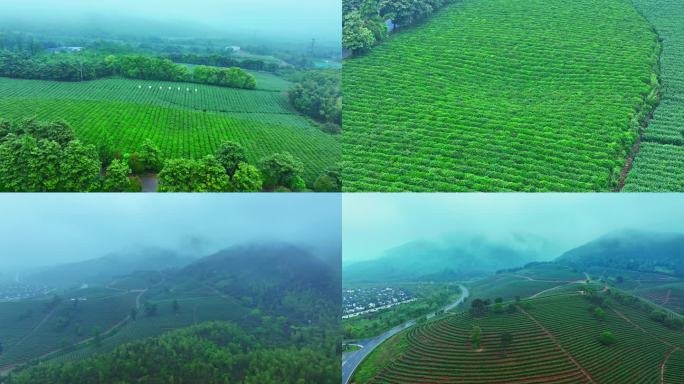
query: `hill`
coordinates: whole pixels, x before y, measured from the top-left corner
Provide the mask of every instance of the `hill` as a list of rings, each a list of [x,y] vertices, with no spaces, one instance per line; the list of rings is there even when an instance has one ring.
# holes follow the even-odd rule
[[[619,294],[622,299],[609,300],[610,295],[603,293],[579,295],[577,291],[569,290],[561,294],[510,303],[512,309],[498,312],[491,309],[485,314],[476,316],[470,312],[455,314],[410,329],[389,340],[370,356],[357,371],[352,383],[433,383],[448,382],[471,383],[500,383],[507,382],[530,383],[639,383],[668,384],[681,383],[681,373],[684,366],[684,335],[681,329],[671,329],[652,319],[639,303],[628,300],[629,295]],[[479,337],[472,337],[476,325],[480,331]]]
[[[629,230],[610,233],[581,246],[566,252],[557,259],[558,262],[574,266],[578,268],[602,267],[645,272],[654,272],[679,276],[684,276],[684,234],[670,233],[660,233]]]
[[[536,0],[520,1],[498,0],[467,0],[453,2],[419,25],[398,33],[363,56],[346,60],[343,70],[344,113],[343,152],[343,179],[345,191],[607,191],[617,189],[628,156],[646,118],[657,100],[658,79],[656,70],[660,48],[653,28],[637,11],[630,0]]]
[[[303,162],[305,180],[311,184],[327,168],[336,164],[340,157],[339,138],[322,132],[315,123],[292,110],[282,89],[284,81],[266,73],[257,77],[265,83],[255,90],[234,89],[201,84],[112,78],[73,83],[52,81],[0,78],[0,118],[13,120],[34,117],[42,121],[65,120],[73,127],[78,138],[87,143],[96,145],[107,137],[111,139],[114,149],[122,154],[139,151],[145,139],[150,139],[162,152],[164,158],[199,158],[214,153],[224,141],[235,141],[245,148],[249,162],[255,164],[262,158],[277,152],[287,151]]]
[[[534,260],[538,255],[528,249],[522,249],[514,244],[502,244],[478,237],[455,238],[443,243],[424,241],[414,241],[387,251],[380,257],[376,259],[349,264],[343,268],[343,278],[345,283],[436,280],[460,280],[495,272],[496,270],[515,267]]]
[[[56,367],[112,351],[122,344],[162,335],[167,332],[209,321],[229,321],[268,346],[318,350],[321,356],[338,361],[340,296],[339,273],[334,267],[308,252],[295,246],[283,244],[262,244],[231,248],[197,260],[182,268],[147,272],[137,272],[111,279],[108,283],[83,289],[70,289],[59,291],[53,296],[0,304],[0,341],[5,349],[0,356],[0,373],[32,361],[40,360]],[[107,268],[107,264],[99,262],[100,267]]]
[[[182,256],[172,251],[160,249],[148,248],[124,253],[114,253],[102,257],[75,263],[71,263],[37,269],[24,274],[23,280],[30,283],[39,283],[51,286],[62,287],[78,287],[84,284],[104,284],[118,276],[128,275],[137,271],[154,271],[178,268],[192,262],[194,258]]]

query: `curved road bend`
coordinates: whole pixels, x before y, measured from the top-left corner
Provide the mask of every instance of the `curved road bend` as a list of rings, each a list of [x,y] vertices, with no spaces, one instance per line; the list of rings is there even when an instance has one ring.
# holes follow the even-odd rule
[[[402,331],[415,325],[417,321],[414,319],[391,329],[384,333],[375,337],[358,341],[354,343],[362,348],[359,350],[343,353],[342,360],[342,383],[346,384],[350,383],[351,377],[360,364],[376,347],[391,337]],[[460,305],[470,295],[468,290],[464,285],[459,285],[462,293],[458,300],[444,307],[444,311],[448,311]],[[434,317],[436,313],[431,313],[427,315],[427,319]]]

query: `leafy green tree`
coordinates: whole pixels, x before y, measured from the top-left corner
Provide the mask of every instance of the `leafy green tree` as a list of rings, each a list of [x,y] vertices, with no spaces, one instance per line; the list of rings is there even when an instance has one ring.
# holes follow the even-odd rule
[[[100,347],[102,343],[102,338],[100,329],[97,326],[94,330],[94,335],[93,337],[94,343],[96,347]]]
[[[263,188],[263,182],[261,174],[257,168],[247,163],[240,163],[237,167],[236,171],[230,181],[231,188],[230,189],[235,192],[260,192]]]
[[[230,181],[222,165],[212,156],[207,156],[201,160],[185,159],[180,159],[168,160],[159,174],[159,192],[218,192],[229,191]]]
[[[217,152],[216,157],[226,170],[229,177],[233,177],[239,165],[247,162],[247,160],[244,148],[240,145],[234,142],[227,141],[223,143]]]
[[[160,150],[150,139],[146,139],[143,144],[140,153],[140,160],[143,166],[144,172],[158,173],[163,168],[164,160],[162,154]]]
[[[130,167],[122,160],[115,159],[107,169],[104,179],[103,190],[107,192],[125,192],[129,190],[131,185],[130,177],[131,171]]]
[[[607,346],[614,344],[616,341],[615,336],[609,331],[605,331],[600,334],[599,338],[599,342],[604,345]]]
[[[101,165],[94,146],[81,144],[77,139],[69,143],[64,151],[63,161],[60,166],[61,180],[61,190],[67,192],[91,192],[99,190],[101,185],[100,176],[100,171]]]
[[[264,188],[268,190],[273,190],[281,186],[294,191],[299,191],[305,188],[301,175],[303,171],[303,165],[300,161],[296,159],[287,151],[282,153],[277,153],[263,159],[260,164],[260,169],[264,179]]]
[[[475,317],[479,317],[484,316],[487,312],[487,305],[484,300],[479,299],[476,299],[471,302],[471,314]]]
[[[134,321],[138,320],[137,319],[137,316],[138,312],[137,308],[131,308],[130,314],[130,318]]]
[[[361,14],[357,11],[351,11],[344,18],[342,43],[344,48],[356,53],[367,51],[376,43],[376,39],[371,29],[368,28]]]
[[[605,311],[602,308],[598,307],[594,309],[594,316],[599,320],[604,321],[606,317]]]
[[[107,168],[115,158],[115,154],[113,149],[114,145],[110,135],[105,133],[98,143],[97,146],[98,157],[101,163],[103,168]]]
[[[671,329],[678,330],[682,330],[684,327],[684,322],[681,318],[672,316],[668,317],[664,320],[664,325]]]
[[[473,328],[471,332],[471,342],[474,348],[476,349],[480,349],[481,343],[481,328],[478,326],[473,326]]]
[[[314,183],[314,190],[318,192],[340,192],[342,187],[341,173],[337,167],[326,170],[322,175],[318,177]]]
[[[172,310],[174,314],[178,314],[180,311],[180,306],[177,300],[173,300],[172,305]]]

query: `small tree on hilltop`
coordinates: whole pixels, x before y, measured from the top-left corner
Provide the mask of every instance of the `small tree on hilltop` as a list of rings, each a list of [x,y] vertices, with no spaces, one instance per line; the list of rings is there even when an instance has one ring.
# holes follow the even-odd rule
[[[617,341],[611,331],[605,331],[600,334],[599,338],[599,342],[603,345],[608,346],[613,344]]]
[[[471,342],[475,350],[476,349],[480,349],[481,343],[481,329],[479,326],[475,325],[472,330],[471,333]]]
[[[596,308],[595,308],[593,313],[596,318],[601,321],[604,321],[606,317],[605,311],[602,308],[598,307]]]
[[[263,180],[261,174],[257,168],[249,164],[243,162],[238,165],[236,170],[230,181],[230,187],[233,192],[260,192],[263,188]]]
[[[471,302],[471,314],[475,317],[480,317],[485,315],[487,311],[487,307],[486,302],[480,299],[476,299]]]

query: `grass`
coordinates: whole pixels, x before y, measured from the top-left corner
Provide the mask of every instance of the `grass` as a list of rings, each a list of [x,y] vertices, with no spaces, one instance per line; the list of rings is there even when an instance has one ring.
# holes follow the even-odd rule
[[[464,0],[448,6],[424,23],[397,34],[368,54],[345,62],[343,76],[345,99],[343,145],[343,179],[345,191],[606,191],[616,188],[620,174],[639,130],[639,121],[650,109],[645,100],[652,100],[657,84],[655,69],[660,50],[655,34],[646,20],[639,15],[629,0],[491,0]]]
[[[278,91],[266,90],[247,91],[204,85],[118,79],[109,79],[78,83],[68,83],[0,78],[0,118],[15,119],[35,116],[42,120],[64,119],[72,125],[81,139],[88,143],[97,143],[109,134],[116,149],[122,152],[138,151],[143,141],[148,138],[157,144],[167,158],[185,157],[196,158],[213,153],[226,140],[236,141],[245,147],[250,162],[255,163],[261,158],[277,152],[288,151],[304,163],[306,182],[311,183],[327,168],[337,163],[341,156],[339,138],[324,133],[311,121],[291,110],[285,96]],[[278,88],[273,79],[266,87]]]
[[[660,366],[667,352],[684,345],[684,334],[680,331],[673,331],[649,319],[647,315],[628,307],[613,302],[606,308],[606,320],[599,320],[590,313],[590,302],[576,293],[529,300],[524,313],[520,307],[516,313],[490,314],[482,318],[474,318],[468,313],[457,314],[414,328],[389,340],[387,345],[408,345],[400,350],[379,347],[378,355],[392,355],[383,359],[381,364],[370,360],[362,364],[354,381],[358,383],[416,383],[460,382],[467,383],[523,382],[590,383],[588,376],[596,383],[660,383]],[[681,356],[672,354],[675,359],[665,367],[665,383],[680,383]],[[480,349],[475,349],[470,342],[470,333],[474,324],[482,328],[482,341]],[[598,342],[598,335],[607,330],[615,334],[615,345],[605,346]],[[513,335],[513,342],[504,349],[499,336],[506,331]]]
[[[661,101],[644,134],[640,152],[636,156],[634,166],[627,179],[624,190],[629,192],[652,191],[684,191],[684,28],[684,3],[678,0],[632,0],[635,6],[655,28],[663,42],[663,48],[660,64],[662,87]]]

